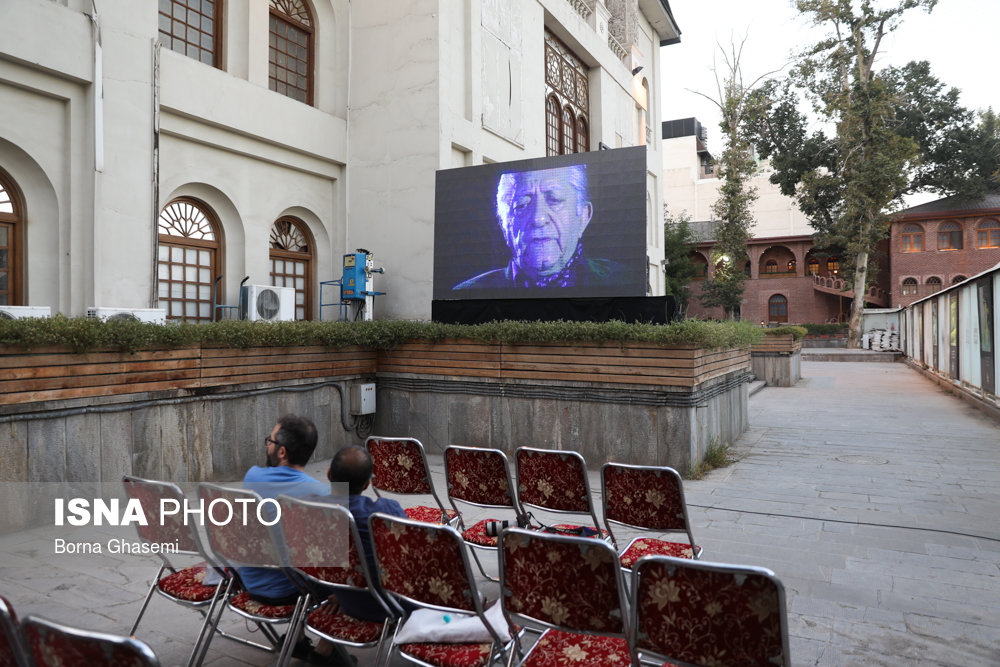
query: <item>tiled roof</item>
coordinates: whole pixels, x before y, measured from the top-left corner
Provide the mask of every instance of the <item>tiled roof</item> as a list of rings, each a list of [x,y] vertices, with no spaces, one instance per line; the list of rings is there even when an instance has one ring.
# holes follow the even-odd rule
[[[931,214],[959,211],[971,211],[994,210],[1000,209],[1000,187],[989,191],[980,198],[973,199],[956,195],[940,199],[902,210],[899,216],[908,218],[921,217]]]

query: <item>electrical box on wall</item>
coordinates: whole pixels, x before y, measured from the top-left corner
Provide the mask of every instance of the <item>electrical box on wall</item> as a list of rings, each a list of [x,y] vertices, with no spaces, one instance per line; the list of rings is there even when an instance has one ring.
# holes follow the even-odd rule
[[[376,386],[374,383],[352,384],[350,396],[350,411],[352,415],[363,415],[374,414],[376,405]]]

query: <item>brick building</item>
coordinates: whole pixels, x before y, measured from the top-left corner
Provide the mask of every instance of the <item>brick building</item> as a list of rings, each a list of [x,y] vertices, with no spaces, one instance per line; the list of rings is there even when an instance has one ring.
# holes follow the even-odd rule
[[[755,223],[747,250],[749,259],[744,269],[748,277],[740,310],[741,319],[756,322],[818,323],[847,321],[854,293],[847,290],[840,276],[840,258],[815,250],[812,235],[814,231],[793,200],[781,194],[777,186],[769,181],[771,170],[764,162],[760,172],[750,180],[759,193],[754,208]],[[715,272],[710,260],[717,222],[713,218],[710,207],[718,197],[720,185],[707,144],[707,132],[695,118],[664,122],[662,128],[664,163],[664,200],[670,214],[675,217],[685,212],[692,217],[691,225],[698,241],[690,257],[703,267],[700,276],[689,285],[691,296],[687,314],[696,317],[722,317],[722,308],[705,308],[699,301],[702,282]],[[869,290],[869,306],[880,307],[889,306],[887,271],[881,271],[879,282]],[[884,268],[888,262],[888,243],[879,245],[876,263]]]
[[[919,299],[988,269],[1000,263],[1000,187],[975,200],[956,196],[941,199],[903,210],[891,225],[891,297],[893,306],[905,306]]]

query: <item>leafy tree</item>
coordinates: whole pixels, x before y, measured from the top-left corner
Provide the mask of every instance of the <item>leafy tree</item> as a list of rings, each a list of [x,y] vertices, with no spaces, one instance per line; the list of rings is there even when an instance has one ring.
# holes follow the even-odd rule
[[[918,7],[931,11],[938,0],[894,0],[891,4],[862,0],[796,0],[797,9],[828,34],[806,51],[786,82],[772,82],[757,93],[757,100],[769,110],[754,128],[755,142],[762,157],[770,158],[776,172],[772,179],[788,197],[792,195],[817,230],[820,244],[841,247],[847,256],[840,273],[854,288],[849,345],[856,348],[860,343],[861,313],[870,276],[870,259],[876,244],[887,236],[891,213],[905,193],[921,187],[947,188],[945,158],[953,155],[969,116],[958,106],[957,91],[944,91],[942,84],[931,76],[927,63],[911,63],[900,69],[876,70],[876,61],[883,38],[899,26],[903,13]],[[831,126],[832,135],[809,130],[806,117],[799,111],[800,91],[812,102],[814,111]]]
[[[726,145],[717,163],[721,185],[718,198],[711,208],[719,222],[711,259],[716,268],[713,277],[705,282],[700,299],[706,307],[723,307],[726,319],[734,319],[742,301],[746,277],[743,269],[747,256],[747,244],[755,221],[753,207],[757,197],[757,189],[748,183],[757,171],[757,164],[748,132],[748,119],[757,113],[752,92],[759,79],[748,84],[744,81],[740,63],[744,41],[739,46],[732,44],[728,53],[723,51],[727,72],[722,82],[716,76],[718,99],[712,99],[722,113],[720,127],[726,139]]]
[[[669,215],[667,207],[664,204],[664,258],[665,294],[674,297],[677,304],[677,312],[680,317],[685,315],[690,296],[688,285],[698,274],[699,268],[691,259],[691,247],[696,240],[690,226],[690,215],[685,211],[675,218]]]

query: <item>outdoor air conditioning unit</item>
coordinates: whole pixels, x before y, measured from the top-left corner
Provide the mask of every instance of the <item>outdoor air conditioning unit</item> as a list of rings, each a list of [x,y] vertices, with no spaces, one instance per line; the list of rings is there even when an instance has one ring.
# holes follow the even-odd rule
[[[5,319],[9,320],[27,318],[41,318],[51,316],[51,308],[47,306],[8,306],[4,305],[0,307],[0,320]]]
[[[242,292],[240,300],[240,318],[255,321],[291,321],[295,319],[296,296],[294,287],[278,287],[262,285],[247,285],[241,288]]]
[[[160,308],[126,308],[104,307],[88,307],[87,312],[87,318],[97,318],[103,320],[128,320],[151,323],[166,324],[166,309]]]

